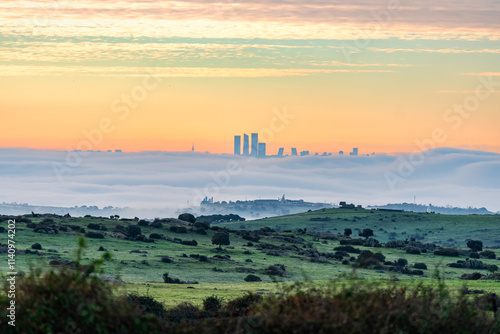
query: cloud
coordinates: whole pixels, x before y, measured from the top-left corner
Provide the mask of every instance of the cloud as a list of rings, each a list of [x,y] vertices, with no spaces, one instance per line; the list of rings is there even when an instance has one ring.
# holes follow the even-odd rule
[[[219,68],[197,67],[160,67],[154,68],[113,66],[115,67],[91,66],[20,66],[15,65],[9,66],[0,66],[0,71],[3,76],[39,76],[37,75],[50,76],[77,75],[82,76],[138,76],[142,77],[152,72],[158,77],[188,77],[192,78],[205,77],[229,77],[233,78],[238,77],[247,78],[270,77],[303,76],[315,74],[336,73],[390,73],[394,71],[388,70],[352,69],[304,69],[300,68],[296,69],[260,68]]]
[[[284,194],[289,198],[334,203],[344,200],[365,205],[412,201],[415,194],[419,202],[427,204],[485,207],[494,211],[500,210],[497,199],[500,189],[497,174],[500,164],[500,155],[494,153],[453,149],[440,149],[427,152],[423,163],[415,167],[413,172],[391,189],[386,178],[387,173],[398,175],[402,161],[410,161],[410,155],[378,155],[367,157],[332,156],[326,157],[299,157],[252,159],[230,155],[216,155],[188,152],[93,153],[84,157],[80,165],[69,169],[63,175],[62,183],[58,179],[52,163],[66,164],[68,152],[7,149],[0,149],[0,181],[5,189],[0,196],[0,202],[14,202],[38,205],[63,206],[87,205],[131,207],[143,214],[150,212],[150,218],[161,210],[166,215],[193,203],[199,203],[204,196],[213,197],[217,200],[238,200],[264,198],[277,198]]]

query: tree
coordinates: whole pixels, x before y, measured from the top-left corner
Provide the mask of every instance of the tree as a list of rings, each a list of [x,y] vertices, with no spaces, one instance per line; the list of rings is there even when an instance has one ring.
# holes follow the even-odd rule
[[[350,228],[345,228],[344,231],[344,235],[348,237],[351,235],[352,235],[352,229]]]
[[[192,214],[188,213],[183,213],[178,216],[179,221],[180,220],[187,221],[187,222],[194,223],[196,222],[196,218]]]
[[[364,237],[367,239],[368,238],[374,235],[373,230],[368,228],[364,229],[363,230],[360,234],[359,232],[359,236]]]
[[[482,241],[476,240],[469,240],[467,243],[467,247],[469,247],[472,251],[477,252],[482,251],[483,247],[483,245]]]
[[[219,245],[219,249],[222,249],[221,245],[230,245],[229,234],[224,232],[218,232],[214,234],[212,238],[212,244],[217,245]]]

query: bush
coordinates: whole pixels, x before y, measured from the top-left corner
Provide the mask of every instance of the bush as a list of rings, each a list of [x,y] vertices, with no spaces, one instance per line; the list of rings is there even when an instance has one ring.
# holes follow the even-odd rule
[[[211,296],[204,299],[203,300],[203,310],[208,311],[206,312],[217,313],[222,308],[223,304],[223,299],[218,297],[214,295]]]
[[[415,263],[414,266],[414,268],[419,269],[427,270],[428,269],[425,263]]]
[[[451,248],[440,248],[442,249],[435,250],[434,253],[436,255],[444,256],[457,257],[459,256],[459,252],[455,249]]]
[[[142,296],[132,293],[125,296],[129,304],[136,306],[141,309],[144,315],[149,313],[154,315],[158,318],[161,319],[165,318],[166,312],[164,305],[156,300],[150,296]]]
[[[396,265],[402,267],[404,267],[408,265],[408,261],[407,260],[403,258],[399,258],[396,262]]]
[[[483,258],[492,259],[496,259],[496,255],[493,251],[487,250],[484,251],[479,253],[479,256]]]
[[[467,247],[469,247],[472,251],[477,252],[479,252],[483,250],[483,245],[482,241],[476,240],[469,240],[467,243]]]
[[[162,257],[161,260],[161,262],[166,263],[173,263],[173,260],[168,257]]]
[[[139,226],[147,227],[149,224],[149,222],[145,220],[139,220],[137,224]]]
[[[255,275],[250,274],[248,275],[244,278],[245,282],[258,282],[262,281],[260,277]]]
[[[85,236],[89,238],[94,238],[103,239],[104,237],[105,236],[101,233],[89,231],[90,232],[85,233]]]
[[[186,233],[188,232],[186,227],[184,226],[171,226],[170,225],[169,230],[176,233]]]
[[[265,274],[272,276],[281,276],[279,277],[285,276],[286,272],[286,268],[284,265],[280,264],[275,264],[270,266],[264,270]]]
[[[335,247],[334,250],[339,251],[351,253],[357,253],[357,254],[361,253],[361,250],[357,248],[355,248],[349,245],[345,246],[343,246]]]
[[[151,234],[150,234],[149,238],[152,239],[163,239],[163,236],[157,233],[153,233]]]
[[[193,239],[194,240],[188,241],[190,240],[183,240],[182,239],[181,244],[186,245],[192,246],[196,246],[198,245],[197,241]]]
[[[32,245],[31,248],[37,250],[41,250],[42,248],[41,244],[37,243],[36,243]]]
[[[188,302],[184,302],[168,310],[166,316],[169,321],[175,324],[177,324],[183,321],[192,321],[198,319],[200,311],[197,307],[192,304]]]
[[[126,229],[126,233],[129,237],[134,238],[141,234],[141,229],[139,226],[135,225],[128,225]]]
[[[93,223],[89,223],[87,226],[88,229],[99,230],[101,229],[101,226],[99,224]]]
[[[411,254],[417,255],[421,254],[420,248],[419,250],[418,248],[409,246],[410,247],[406,247],[406,253]]]
[[[180,220],[182,220],[190,223],[194,223],[196,222],[196,218],[192,214],[188,213],[183,213],[178,216],[179,221]]]
[[[252,307],[262,300],[261,296],[254,293],[248,292],[244,296],[234,299],[228,302],[224,308],[223,312],[230,316],[246,316]]]
[[[469,252],[469,257],[475,259],[479,259],[480,257],[480,255],[476,252],[471,252],[470,254]]]
[[[345,228],[344,231],[344,235],[348,237],[351,235],[352,235],[352,229],[350,228]]]

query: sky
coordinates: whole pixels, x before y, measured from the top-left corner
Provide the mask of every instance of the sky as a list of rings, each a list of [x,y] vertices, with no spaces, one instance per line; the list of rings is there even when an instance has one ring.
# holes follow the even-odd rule
[[[268,153],[275,154],[280,147],[321,152],[349,151],[358,146],[361,153],[384,152],[414,152],[436,147],[447,147],[500,152],[500,19],[500,0],[458,1],[361,0],[347,1],[330,0],[218,1],[190,0],[168,1],[29,1],[5,0],[0,3],[0,147],[61,150],[88,149],[96,150],[121,149],[125,151],[190,151],[193,144],[197,152],[232,153],[234,135],[257,132],[268,143]]]

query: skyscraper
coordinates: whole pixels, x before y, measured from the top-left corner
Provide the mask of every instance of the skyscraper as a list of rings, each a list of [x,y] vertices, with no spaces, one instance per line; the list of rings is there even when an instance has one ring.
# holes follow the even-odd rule
[[[246,134],[244,134],[243,149],[243,155],[248,156],[249,154],[249,136]]]
[[[266,143],[258,143],[258,157],[265,157],[266,155]]]
[[[358,156],[358,148],[353,148],[353,150],[350,154],[350,156]]]
[[[297,149],[296,148],[292,148],[291,150],[292,156],[297,156],[298,154],[297,153]]]
[[[279,157],[283,157],[284,152],[284,148],[279,148],[279,150],[277,156]]]
[[[257,157],[258,155],[258,133],[252,133],[251,136],[251,156]]]
[[[241,153],[241,136],[234,136],[234,154],[236,155],[240,155]]]

